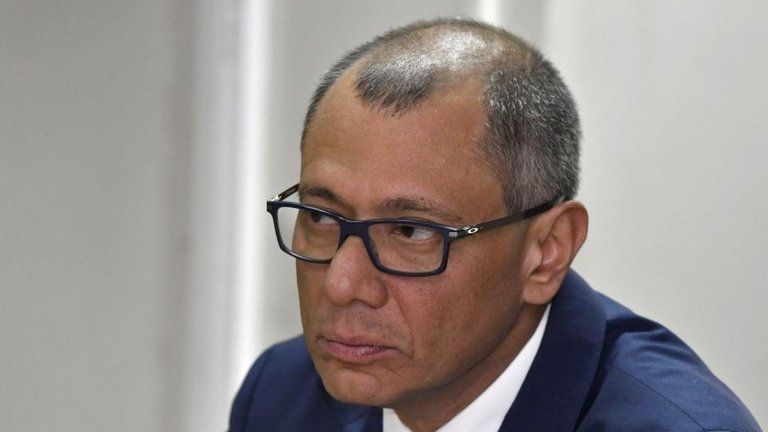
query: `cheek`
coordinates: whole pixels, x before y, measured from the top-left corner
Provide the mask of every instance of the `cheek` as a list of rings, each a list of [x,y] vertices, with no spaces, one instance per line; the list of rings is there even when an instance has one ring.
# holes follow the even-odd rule
[[[450,360],[455,353],[471,348],[468,342],[482,325],[478,326],[490,313],[495,316],[499,315],[488,310],[496,301],[478,291],[481,286],[471,274],[463,274],[461,280],[455,275],[447,273],[441,282],[427,288],[418,288],[408,293],[417,295],[403,295],[399,302],[401,306],[414,342],[414,361],[421,363],[441,362],[444,358]]]
[[[471,273],[471,278],[482,286],[474,294],[481,295],[499,296],[510,301],[519,300],[520,288],[523,284],[522,270],[523,252],[523,243],[522,232],[515,230],[496,237],[491,236],[482,242],[471,245],[462,264],[466,272]]]
[[[428,292],[417,299],[405,299],[401,302],[407,309],[404,315],[410,317],[409,323],[413,332],[416,347],[414,359],[448,364],[457,363],[457,359],[464,358],[467,364],[486,354],[505,338],[516,322],[522,303],[519,275],[519,257],[509,253],[488,253],[488,249],[464,250],[452,257],[447,270]]]
[[[312,331],[311,322],[320,301],[320,296],[322,292],[320,288],[328,266],[314,264],[296,260],[296,270],[298,294],[302,325],[306,334]]]

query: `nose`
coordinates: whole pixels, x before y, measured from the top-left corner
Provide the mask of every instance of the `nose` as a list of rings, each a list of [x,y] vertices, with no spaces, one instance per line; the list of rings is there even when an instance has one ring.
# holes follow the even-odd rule
[[[380,308],[386,303],[388,294],[386,286],[382,279],[383,274],[376,269],[373,265],[362,240],[356,236],[349,236],[344,241],[334,256],[325,275],[324,288],[330,301],[339,306],[348,306],[356,301],[374,308]]]

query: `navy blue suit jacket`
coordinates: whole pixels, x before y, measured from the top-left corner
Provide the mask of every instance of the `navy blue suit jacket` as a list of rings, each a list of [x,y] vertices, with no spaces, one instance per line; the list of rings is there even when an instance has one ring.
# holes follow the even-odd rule
[[[507,413],[500,430],[520,432],[549,431],[733,431],[750,432],[761,430],[756,422],[736,396],[714,376],[690,348],[664,327],[634,314],[629,310],[593,290],[575,272],[570,272],[552,303],[549,319],[539,351],[514,403]],[[296,338],[270,348],[253,365],[234,401],[230,421],[230,432],[277,431],[380,431],[382,427],[381,408],[339,403],[327,393],[314,367],[302,338]]]

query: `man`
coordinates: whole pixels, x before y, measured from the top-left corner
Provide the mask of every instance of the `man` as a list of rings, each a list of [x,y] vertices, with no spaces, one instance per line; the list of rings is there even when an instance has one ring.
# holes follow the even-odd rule
[[[295,257],[304,336],[270,348],[252,367],[233,405],[230,432],[271,430],[418,431],[559,431],[582,430],[647,431],[760,430],[748,411],[687,346],[663,327],[644,319],[595,292],[568,267],[586,239],[588,215],[583,205],[573,199],[578,186],[579,124],[574,102],[553,66],[531,46],[502,30],[469,20],[440,20],[416,23],[390,32],[345,55],[324,77],[308,109],[302,141],[300,182],[268,202],[281,249]]]

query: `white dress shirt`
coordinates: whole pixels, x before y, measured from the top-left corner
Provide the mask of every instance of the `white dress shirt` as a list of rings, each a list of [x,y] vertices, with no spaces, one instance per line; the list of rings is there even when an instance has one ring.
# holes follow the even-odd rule
[[[517,396],[527,374],[539,349],[546,325],[550,309],[548,305],[534,333],[517,356],[494,382],[480,395],[447,423],[438,429],[437,432],[460,432],[473,431],[484,432],[498,431],[509,409]],[[383,408],[383,432],[411,432],[409,428],[401,422],[393,409]]]

